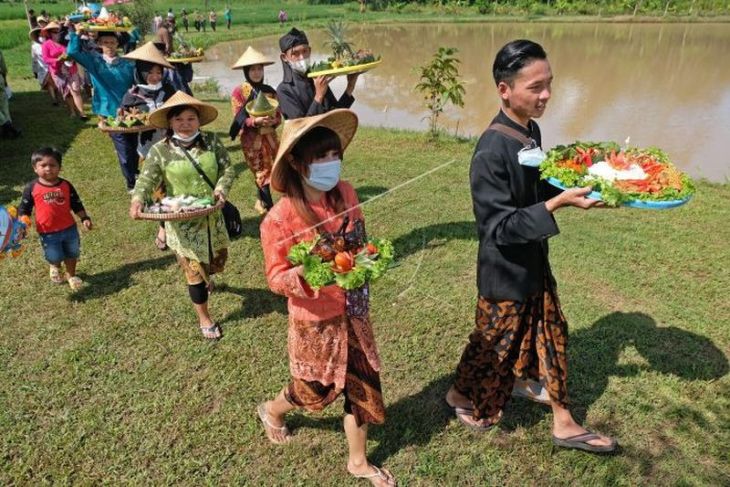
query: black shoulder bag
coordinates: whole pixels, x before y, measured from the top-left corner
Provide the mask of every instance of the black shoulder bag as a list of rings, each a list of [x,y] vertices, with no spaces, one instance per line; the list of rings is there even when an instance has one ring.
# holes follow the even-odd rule
[[[239,210],[233,204],[226,200],[222,210],[223,216],[229,238],[234,239],[238,237],[242,234],[242,222]],[[183,151],[186,156],[190,161],[200,175],[212,189],[215,189],[215,185],[205,173],[202,169],[199,164],[189,153],[185,148],[178,145]]]

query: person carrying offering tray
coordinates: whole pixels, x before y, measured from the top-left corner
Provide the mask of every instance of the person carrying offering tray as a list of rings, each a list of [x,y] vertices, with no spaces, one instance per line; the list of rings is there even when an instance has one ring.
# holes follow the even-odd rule
[[[292,119],[326,113],[330,110],[337,108],[349,108],[356,101],[352,95],[359,75],[356,73],[347,75],[347,87],[341,97],[337,100],[329,87],[329,83],[333,80],[335,76],[322,76],[311,79],[306,76],[311,64],[311,48],[305,33],[293,27],[289,32],[280,38],[279,43],[283,68],[283,78],[277,89],[281,112],[286,119]]]
[[[150,124],[156,127],[167,129],[166,137],[152,146],[133,193],[129,213],[133,219],[141,218],[144,206],[160,183],[165,182],[167,196],[182,202],[186,197],[193,196],[199,200],[209,199],[218,208],[222,208],[235,176],[235,169],[231,164],[227,151],[213,132],[200,132],[201,127],[213,121],[218,115],[217,109],[178,90],[165,104],[150,115]],[[165,221],[167,244],[175,253],[185,276],[189,293],[203,336],[208,339],[217,339],[223,336],[221,327],[213,321],[208,309],[209,292],[213,289],[212,275],[223,271],[228,255],[229,239],[222,213],[219,209],[207,215],[188,219]]]
[[[288,298],[289,324],[288,347],[291,381],[273,399],[259,405],[257,411],[269,440],[277,444],[287,443],[292,437],[285,423],[285,415],[296,408],[312,411],[322,410],[340,395],[345,395],[344,428],[349,447],[348,472],[357,478],[365,478],[377,486],[393,486],[397,482],[388,470],[371,465],[366,456],[368,424],[383,424],[385,416],[379,373],[381,367],[369,314],[367,285],[348,292],[336,285],[324,286],[315,290],[306,283],[304,265],[294,265],[288,258],[289,249],[301,242],[310,241],[320,234],[332,235],[357,230],[364,240],[364,219],[354,187],[340,179],[341,158],[357,129],[357,116],[349,110],[339,109],[321,115],[291,120],[284,125],[280,147],[272,170],[271,187],[284,195],[268,213],[261,225],[261,238],[268,284],[272,291]],[[348,220],[350,229],[341,228]]]
[[[244,53],[232,67],[232,69],[242,69],[245,81],[234,89],[231,96],[231,103],[234,120],[229,131],[232,141],[240,135],[241,146],[246,163],[254,175],[258,193],[255,208],[259,214],[264,214],[274,206],[269,187],[272,167],[279,145],[276,129],[281,122],[281,113],[277,108],[276,91],[270,86],[264,83],[264,67],[275,63],[258,51],[249,46]]]
[[[103,117],[116,117],[122,99],[134,82],[134,62],[120,57],[117,52],[119,45],[117,32],[105,31],[99,31],[95,42],[101,49],[101,53],[82,51],[80,35],[85,29],[81,24],[76,24],[76,30],[69,33],[68,55],[85,68],[91,78],[93,86],[92,110],[96,114]],[[133,189],[138,172],[139,157],[137,153],[137,134],[117,133],[108,134],[113,142],[128,192]]]
[[[479,140],[472,159],[470,177],[473,205],[479,238],[477,278],[478,294],[475,328],[458,364],[455,381],[446,396],[446,401],[464,425],[475,431],[486,431],[500,421],[517,379],[538,381],[546,389],[553,414],[552,440],[555,445],[598,453],[612,452],[618,447],[615,439],[588,431],[574,420],[568,408],[567,379],[567,324],[558,300],[555,280],[550,269],[547,240],[559,233],[553,213],[560,208],[572,206],[585,209],[601,204],[586,197],[592,188],[573,188],[549,198],[546,183],[540,181],[538,166],[545,157],[541,149],[540,129],[534,120],[543,114],[551,94],[552,72],[545,52],[541,46],[529,40],[516,40],[505,45],[497,54],[493,66],[493,74],[502,106],[500,111]]]

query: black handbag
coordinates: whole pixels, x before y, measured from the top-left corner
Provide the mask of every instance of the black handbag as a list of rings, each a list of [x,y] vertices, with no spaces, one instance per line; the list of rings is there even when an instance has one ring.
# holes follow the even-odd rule
[[[243,231],[240,213],[236,206],[228,201],[226,201],[222,209],[224,220],[229,238],[234,239],[240,236]],[[215,189],[215,185],[205,173],[202,169],[199,164],[189,153],[185,148],[178,145],[183,151],[186,156],[190,161],[200,175],[212,189]]]

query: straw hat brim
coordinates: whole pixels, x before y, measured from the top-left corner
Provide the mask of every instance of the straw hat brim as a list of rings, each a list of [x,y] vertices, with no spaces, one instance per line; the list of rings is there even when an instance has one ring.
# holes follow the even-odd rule
[[[262,53],[256,50],[249,46],[241,57],[231,67],[231,69],[242,69],[247,66],[260,65],[266,66],[275,64],[275,62],[268,58]]]
[[[142,61],[159,65],[172,69],[174,69],[174,66],[166,60],[164,56],[155,46],[153,42],[148,42],[140,47],[124,55],[124,58],[138,61]]]
[[[169,128],[167,117],[168,112],[175,107],[186,106],[195,109],[199,115],[200,126],[206,125],[216,119],[218,115],[218,111],[213,105],[200,101],[181,91],[178,91],[159,108],[151,113],[148,120],[151,125],[158,128]]]
[[[31,29],[29,32],[29,39],[34,40],[34,34],[35,34],[37,38],[38,36],[43,29],[39,27],[38,27]]]
[[[340,139],[343,152],[348,146],[355,134],[358,126],[358,119],[355,113],[347,109],[336,109],[321,115],[301,118],[285,121],[280,144],[273,166],[270,185],[273,189],[279,192],[284,192],[285,185],[285,168],[289,161],[289,155],[292,149],[304,135],[316,127],[325,127],[336,133]]]
[[[58,23],[54,22],[50,22],[45,26],[40,29],[43,30],[47,30],[45,31],[54,30],[59,30],[60,32],[61,27]]]

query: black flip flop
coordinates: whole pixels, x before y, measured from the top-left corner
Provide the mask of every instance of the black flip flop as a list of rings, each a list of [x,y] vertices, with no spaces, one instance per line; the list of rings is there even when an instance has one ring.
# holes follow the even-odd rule
[[[613,453],[617,448],[618,444],[615,439],[611,438],[611,443],[608,445],[593,445],[588,443],[588,441],[600,439],[600,435],[590,432],[585,433],[566,438],[558,438],[554,436],[552,438],[553,444],[559,447],[573,449],[577,449],[593,453]]]
[[[204,338],[208,340],[214,341],[223,338],[223,333],[221,328],[216,322],[212,326],[208,327],[199,327]],[[206,333],[212,334],[216,333],[220,334],[218,336],[212,337],[207,336]]]

